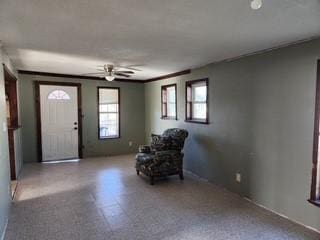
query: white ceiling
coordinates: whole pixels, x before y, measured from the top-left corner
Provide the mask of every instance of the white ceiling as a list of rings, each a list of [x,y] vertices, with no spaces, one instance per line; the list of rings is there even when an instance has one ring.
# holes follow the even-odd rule
[[[70,74],[81,74],[95,71],[95,66],[107,63],[112,63],[124,65],[138,65],[142,71],[137,73],[133,78],[140,79],[146,79],[204,65],[208,63],[254,52],[311,37],[320,35],[320,0],[264,0],[262,8],[256,12],[250,9],[250,0],[0,0],[0,39],[17,69]]]

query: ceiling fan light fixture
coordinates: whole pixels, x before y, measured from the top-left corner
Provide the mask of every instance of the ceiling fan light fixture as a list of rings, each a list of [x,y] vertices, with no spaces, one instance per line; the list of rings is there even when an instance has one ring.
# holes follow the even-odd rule
[[[106,74],[105,79],[108,81],[113,81],[115,78],[115,76],[111,73],[107,75]]]
[[[262,0],[252,0],[251,3],[251,7],[253,10],[257,10],[261,8],[262,6]]]

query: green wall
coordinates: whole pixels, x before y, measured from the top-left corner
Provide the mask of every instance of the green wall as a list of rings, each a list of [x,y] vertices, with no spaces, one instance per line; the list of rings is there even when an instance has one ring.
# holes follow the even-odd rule
[[[10,201],[11,203],[10,194],[10,172],[9,157],[8,138],[8,134],[7,129],[3,129],[3,124],[7,125],[6,110],[5,90],[4,77],[3,67],[0,65],[0,239],[2,239],[7,222],[8,217],[10,208]],[[10,62],[5,53],[2,49],[0,44],[0,63],[3,63],[12,70]]]
[[[21,113],[22,155],[25,162],[36,162],[36,124],[35,117],[34,80],[80,82],[82,86],[83,127],[84,157],[112,155],[136,152],[138,145],[149,141],[150,133],[160,133],[167,128],[178,127],[187,129],[190,134],[185,147],[185,168],[202,177],[251,199],[264,206],[285,215],[294,220],[320,230],[320,209],[307,202],[310,190],[316,74],[316,64],[320,56],[320,39],[232,61],[213,64],[193,70],[191,74],[165,80],[145,84],[127,83],[45,77],[25,75],[19,75],[20,105]],[[114,140],[97,140],[97,86],[119,86],[121,90],[121,138]],[[185,81],[209,77],[210,125],[204,125],[184,122]],[[162,84],[178,83],[178,121],[160,119],[160,88]],[[8,184],[8,164],[5,149],[7,138],[0,132],[1,149],[0,162],[0,197],[0,231],[4,224],[8,210],[8,200],[6,196]],[[3,79],[0,78],[0,122],[3,117]],[[235,175],[239,171],[242,175],[242,183],[236,183]],[[128,141],[134,142],[131,148]]]
[[[185,168],[201,177],[234,191],[294,220],[320,230],[320,209],[308,203],[311,181],[313,133],[316,77],[317,60],[320,56],[320,40],[312,41],[228,62],[213,64],[193,70],[191,74],[146,84],[145,91],[146,141],[150,142],[150,133],[160,133],[167,128],[174,127],[186,128],[190,134],[185,147]],[[184,122],[185,110],[185,81],[198,79],[209,77],[209,102],[210,125],[204,125]],[[161,111],[160,104],[160,89],[162,84],[177,83],[178,109],[178,120],[160,120]],[[242,174],[242,182],[237,184],[234,177],[238,171]]]
[[[83,151],[85,157],[104,156],[131,153],[136,152],[139,145],[144,143],[145,122],[144,117],[144,85],[139,83],[133,83],[113,82],[90,80],[63,78],[46,77],[20,74],[20,94],[21,116],[22,127],[23,157],[23,162],[37,162],[36,116],[35,109],[35,98],[34,81],[57,81],[81,83],[82,93],[83,128],[83,144],[85,147]],[[98,140],[97,98],[97,86],[116,86],[120,88],[121,139],[114,139]],[[132,147],[129,146],[129,141],[132,141]]]

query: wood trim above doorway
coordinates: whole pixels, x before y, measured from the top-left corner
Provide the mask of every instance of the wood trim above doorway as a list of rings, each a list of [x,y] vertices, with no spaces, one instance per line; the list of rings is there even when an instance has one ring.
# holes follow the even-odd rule
[[[65,74],[49,72],[43,72],[24,70],[18,70],[18,73],[21,74],[33,75],[42,76],[54,77],[65,78],[79,79],[90,80],[95,80],[104,81],[106,80],[102,77],[92,76],[79,75],[69,74]],[[138,83],[142,84],[161,80],[166,80],[166,79],[175,77],[183,75],[190,74],[191,73],[191,69],[187,69],[182,71],[172,73],[165,75],[144,80],[132,79],[117,78],[113,81],[121,82],[132,83]]]
[[[79,134],[78,140],[79,138],[78,144],[79,158],[83,158],[83,148],[82,127],[83,129],[82,119],[83,115],[82,114],[82,106],[81,87],[81,83],[58,82],[44,81],[36,81],[34,82],[35,86],[35,96],[36,112],[37,134],[37,149],[38,161],[41,162],[43,161],[42,156],[42,146],[41,125],[41,119],[40,98],[40,85],[67,86],[72,86],[77,87],[78,103],[78,136]]]
[[[18,73],[21,74],[32,75],[43,76],[52,77],[65,78],[78,79],[91,80],[106,81],[103,77],[91,76],[82,75],[66,74],[57,73],[47,72],[42,72],[23,70],[18,70]],[[119,82],[136,83],[144,83],[144,81],[142,80],[133,79],[115,78],[114,82],[115,81]]]
[[[182,71],[169,74],[157,77],[145,80],[142,82],[146,83],[162,80],[179,76],[189,74],[191,73],[191,69],[187,69]]]
[[[5,74],[8,74],[10,76],[11,80],[17,81],[17,78],[16,77],[4,63],[2,64],[4,69]]]

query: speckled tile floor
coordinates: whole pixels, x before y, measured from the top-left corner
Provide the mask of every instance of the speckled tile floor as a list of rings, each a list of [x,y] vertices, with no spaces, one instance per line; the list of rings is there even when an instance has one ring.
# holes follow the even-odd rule
[[[154,240],[160,239],[171,240],[205,240],[209,239],[220,240],[281,239],[320,239],[320,235],[258,207],[227,191],[208,183],[206,183],[187,175],[185,181],[180,181],[177,175],[158,182],[153,186],[149,185],[148,179],[135,175],[133,155],[127,155],[114,157],[85,159],[78,163],[42,164],[25,164],[12,208],[5,239],[10,240],[26,239],[31,240],[63,240],[84,239],[89,240],[114,239],[129,240],[141,239]]]

